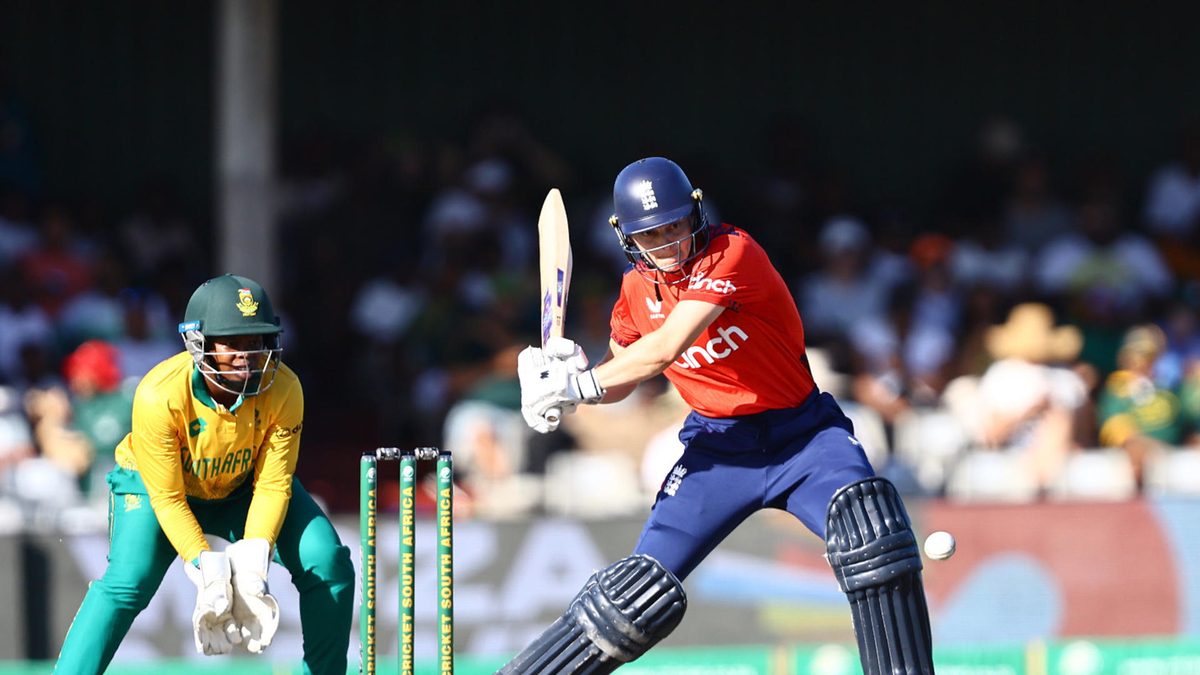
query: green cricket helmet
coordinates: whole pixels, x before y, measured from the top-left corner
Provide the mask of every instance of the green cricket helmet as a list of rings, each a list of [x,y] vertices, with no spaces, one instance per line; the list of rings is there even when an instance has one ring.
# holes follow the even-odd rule
[[[226,274],[206,281],[195,290],[187,305],[183,321],[178,327],[187,350],[205,379],[222,390],[237,395],[252,396],[266,391],[274,382],[282,352],[281,327],[270,300],[261,285],[248,278],[231,274]],[[221,355],[234,355],[235,361],[244,357],[244,369],[219,370],[215,357],[218,353],[213,346],[214,338],[226,338],[235,336],[262,336],[261,346],[257,349],[242,351],[222,350]]]

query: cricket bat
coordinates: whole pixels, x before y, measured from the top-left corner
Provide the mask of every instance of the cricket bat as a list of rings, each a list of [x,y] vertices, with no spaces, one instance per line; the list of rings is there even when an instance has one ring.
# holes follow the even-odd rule
[[[563,337],[565,314],[573,264],[567,218],[560,190],[552,188],[545,199],[540,214],[538,224],[541,303],[541,344],[544,349],[550,337]],[[551,408],[544,417],[552,423],[557,423],[561,414],[560,408]]]

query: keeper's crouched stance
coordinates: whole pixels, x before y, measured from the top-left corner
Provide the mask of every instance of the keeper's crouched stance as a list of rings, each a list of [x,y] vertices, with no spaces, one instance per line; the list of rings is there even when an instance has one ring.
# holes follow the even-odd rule
[[[269,647],[280,623],[281,611],[266,582],[272,559],[287,568],[300,597],[299,612],[303,638],[303,673],[318,675],[345,675],[353,604],[354,571],[349,554],[325,513],[295,477],[305,405],[298,375],[281,362],[280,323],[263,288],[251,279],[227,274],[205,282],[191,295],[180,330],[185,350],[155,366],[141,381],[135,394],[132,431],[116,448],[116,467],[107,475],[110,489],[110,550],[105,575],[91,583],[63,644],[54,672],[66,675],[89,675],[104,672],[138,614],[148,605],[172,564],[178,561],[198,591],[192,621],[195,649],[205,655],[228,654],[236,648],[257,655]],[[205,532],[233,542],[222,550],[211,551]]]
[[[619,401],[644,380],[663,373],[692,409],[678,436],[685,450],[664,481],[632,555],[594,575],[561,618],[502,670],[505,674],[606,673],[640,656],[677,626],[686,607],[681,583],[743,520],[766,507],[788,511],[826,543],[828,561],[849,601],[865,674],[933,673],[929,620],[921,580],[921,562],[909,519],[892,483],[875,475],[849,421],[833,397],[819,390],[808,367],[802,322],[789,290],[763,250],[744,229],[708,223],[701,196],[677,165],[665,158],[648,158],[629,165],[616,177],[611,225],[631,264],[612,312],[609,353],[591,369],[584,354],[572,341],[552,337],[543,348],[527,348],[518,359],[523,415],[532,429],[544,433],[558,426],[551,409],[570,414],[578,405]]]

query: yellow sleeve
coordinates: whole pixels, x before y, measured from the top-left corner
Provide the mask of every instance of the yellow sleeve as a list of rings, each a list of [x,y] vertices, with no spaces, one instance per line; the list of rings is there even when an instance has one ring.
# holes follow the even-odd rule
[[[182,558],[189,561],[197,558],[201,552],[210,549],[198,521],[187,503],[180,452],[180,441],[167,400],[152,387],[139,387],[135,395],[132,419],[132,430],[129,444],[139,472],[146,487],[151,506],[164,533]]]
[[[291,488],[293,476],[296,466],[303,421],[303,392],[298,380],[294,380],[280,404],[278,415],[269,429],[258,453],[254,473],[254,488],[245,526],[245,538],[265,538],[274,545],[284,519],[292,493]]]

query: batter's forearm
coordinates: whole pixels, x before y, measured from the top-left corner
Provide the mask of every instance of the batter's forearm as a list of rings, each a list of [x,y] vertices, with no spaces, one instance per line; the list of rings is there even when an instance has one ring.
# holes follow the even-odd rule
[[[636,389],[637,384],[630,384],[606,389],[603,397],[600,403],[615,403],[625,399]]]
[[[595,368],[596,380],[606,393],[604,402],[612,402],[625,397],[641,382],[660,374],[679,356],[658,334],[652,333],[643,337]]]

